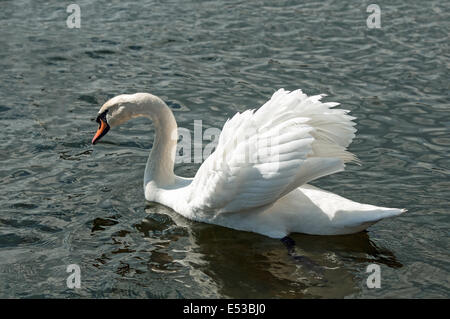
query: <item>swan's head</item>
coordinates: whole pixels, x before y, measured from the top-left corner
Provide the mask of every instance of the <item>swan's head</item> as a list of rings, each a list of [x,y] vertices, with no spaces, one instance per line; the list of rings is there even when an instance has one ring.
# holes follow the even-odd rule
[[[139,103],[142,102],[142,93],[130,95],[120,95],[113,98],[107,101],[100,109],[97,116],[96,121],[99,126],[97,132],[92,140],[92,144],[96,144],[111,128],[119,125],[126,122],[132,118],[134,113],[134,110]]]
[[[134,94],[129,94],[119,95],[107,101],[100,109],[96,120],[99,126],[97,131],[91,143],[94,144],[98,141],[112,128],[124,123],[133,118],[143,116],[148,117],[156,124],[162,121],[169,121],[176,130],[176,123],[170,110],[163,100],[156,96],[148,93],[136,93]]]

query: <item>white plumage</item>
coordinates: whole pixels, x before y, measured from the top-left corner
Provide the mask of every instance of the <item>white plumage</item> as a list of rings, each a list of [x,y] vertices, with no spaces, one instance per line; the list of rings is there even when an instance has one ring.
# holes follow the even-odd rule
[[[165,103],[154,95],[139,93],[132,95],[121,95],[110,100],[100,109],[100,114],[107,112],[107,121],[114,126],[136,116],[146,116],[152,119],[156,129],[155,143],[147,164],[144,180],[145,196],[147,200],[159,202],[170,207],[187,218],[241,230],[252,231],[276,238],[281,238],[292,232],[326,235],[345,234],[357,232],[382,219],[400,214],[405,210],[379,207],[357,203],[307,184],[313,180],[343,170],[346,162],[358,162],[357,158],[346,150],[355,135],[354,118],[348,115],[348,111],[334,108],[338,103],[321,103],[321,95],[309,97],[300,90],[291,92],[281,89],[273,94],[272,98],[257,110],[249,110],[237,114],[225,123],[215,150],[203,163],[193,179],[174,176],[173,170],[176,142],[176,123],[172,113]]]

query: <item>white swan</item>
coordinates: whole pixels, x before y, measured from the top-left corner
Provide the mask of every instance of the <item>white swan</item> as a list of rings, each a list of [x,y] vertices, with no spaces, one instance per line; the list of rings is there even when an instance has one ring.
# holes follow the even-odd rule
[[[146,167],[144,177],[145,198],[167,206],[189,219],[262,234],[274,238],[282,238],[292,232],[323,235],[349,234],[361,231],[379,220],[401,214],[406,210],[361,204],[307,184],[314,179],[344,170],[345,162],[357,161],[356,157],[346,150],[354,137],[355,129],[353,119],[346,110],[332,108],[339,103],[320,103],[321,95],[309,97],[300,90],[290,92],[280,88],[261,108],[238,113],[225,123],[215,150],[203,163],[193,179],[176,176],[173,172],[177,141],[177,125],[172,112],[165,102],[156,96],[145,93],[115,96],[102,106],[97,117],[99,128],[92,141],[93,145],[113,127],[139,116],[149,117],[155,126],[156,136]]]

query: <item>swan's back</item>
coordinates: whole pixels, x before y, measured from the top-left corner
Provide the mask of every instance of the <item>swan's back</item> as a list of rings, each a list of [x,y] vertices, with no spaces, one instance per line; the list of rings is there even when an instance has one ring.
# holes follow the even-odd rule
[[[190,187],[191,191],[188,202],[195,211],[213,211],[217,213],[235,212],[271,204],[294,189],[314,179],[343,170],[344,163],[356,160],[355,156],[346,150],[355,134],[353,117],[347,115],[348,111],[340,109],[333,109],[338,103],[321,103],[321,95],[308,97],[299,90],[290,92],[280,88],[269,101],[256,111],[250,110],[237,114],[225,124],[215,151],[201,166]]]

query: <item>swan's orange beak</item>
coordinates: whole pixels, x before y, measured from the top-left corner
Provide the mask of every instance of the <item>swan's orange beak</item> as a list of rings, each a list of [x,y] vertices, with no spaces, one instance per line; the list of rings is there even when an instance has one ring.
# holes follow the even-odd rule
[[[110,127],[107,122],[103,119],[99,118],[98,121],[99,123],[99,127],[93,139],[92,140],[92,144],[94,144],[109,131]]]

